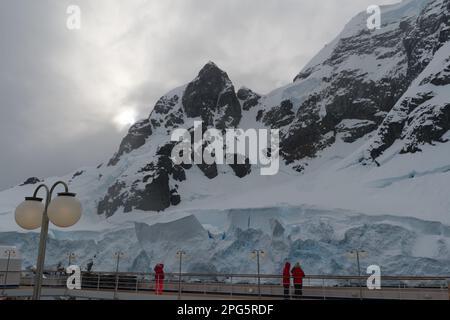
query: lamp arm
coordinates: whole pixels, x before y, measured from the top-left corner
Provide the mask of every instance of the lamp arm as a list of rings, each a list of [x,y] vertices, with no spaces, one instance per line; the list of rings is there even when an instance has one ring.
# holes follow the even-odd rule
[[[69,188],[67,184],[66,183],[62,181],[57,181],[59,182],[54,183],[52,187],[49,190],[49,187],[47,185],[43,184],[39,185],[35,190],[32,196],[36,198],[38,193],[40,190],[41,189],[45,189],[46,193],[46,199],[45,203],[48,204],[51,200],[51,198],[55,189],[58,185],[63,185],[65,192],[69,192]]]
[[[36,198],[38,193],[40,190],[41,189],[45,189],[46,193],[46,203],[50,197],[51,192],[50,191],[46,184],[42,184],[38,186],[35,190],[33,194],[33,198],[34,197]]]
[[[69,188],[67,184],[66,183],[62,181],[60,181],[56,182],[51,188],[50,191],[50,195],[52,195],[55,189],[58,185],[63,185],[65,189],[66,194],[68,191],[69,193]]]

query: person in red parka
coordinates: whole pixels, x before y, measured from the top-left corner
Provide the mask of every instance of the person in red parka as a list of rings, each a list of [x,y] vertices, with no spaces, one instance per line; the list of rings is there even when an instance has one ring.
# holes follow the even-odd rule
[[[296,263],[296,264],[292,270],[291,271],[294,283],[295,293],[295,298],[297,298],[301,297],[303,292],[302,293],[303,283],[303,279],[305,276],[305,274],[303,270],[300,265],[300,263]]]
[[[158,295],[162,295],[164,286],[164,272],[163,267],[164,269],[164,264],[158,264],[154,267],[155,277],[155,294]]]
[[[289,262],[286,262],[283,271],[283,280],[284,294],[284,298],[287,299],[289,298],[290,290],[290,277],[291,279],[290,270],[290,266],[291,266]]]

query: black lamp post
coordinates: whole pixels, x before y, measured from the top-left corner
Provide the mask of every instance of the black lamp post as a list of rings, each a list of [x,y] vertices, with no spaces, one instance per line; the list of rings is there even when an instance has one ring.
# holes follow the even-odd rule
[[[75,194],[69,192],[68,185],[64,182],[58,181],[50,188],[44,184],[39,185],[35,190],[32,197],[26,197],[24,201],[16,208],[15,215],[15,220],[19,226],[27,230],[33,230],[41,227],[39,247],[36,270],[35,284],[33,291],[33,300],[40,300],[45,258],[46,246],[48,235],[48,230],[50,221],[55,225],[62,228],[72,226],[80,220],[82,211],[81,204],[75,197]],[[58,185],[62,185],[65,189],[63,193],[58,193],[56,198],[52,200],[52,196],[55,189]],[[36,196],[41,189],[45,189],[46,195],[44,204],[42,203],[43,199]]]

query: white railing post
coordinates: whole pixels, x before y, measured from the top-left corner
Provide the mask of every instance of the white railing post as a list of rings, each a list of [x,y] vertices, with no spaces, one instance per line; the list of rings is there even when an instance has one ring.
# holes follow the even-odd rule
[[[450,299],[450,279],[448,279],[447,282],[448,296],[449,301]]]
[[[323,299],[326,300],[325,287],[325,280],[326,279],[322,278],[322,287]]]
[[[233,296],[233,277],[231,274],[230,278],[231,286],[230,291],[230,295]]]
[[[203,281],[203,292],[205,296],[207,291],[206,285],[206,281]]]

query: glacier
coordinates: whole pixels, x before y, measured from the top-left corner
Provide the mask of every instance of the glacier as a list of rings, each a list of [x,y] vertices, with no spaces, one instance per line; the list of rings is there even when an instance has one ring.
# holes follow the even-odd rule
[[[120,251],[126,253],[120,263],[120,271],[150,272],[154,264],[164,263],[168,272],[178,272],[178,259],[176,252],[183,249],[186,253],[183,266],[183,272],[204,273],[256,273],[256,263],[250,255],[255,248],[265,250],[261,263],[261,273],[279,274],[285,261],[300,262],[308,275],[328,274],[341,275],[357,275],[356,263],[346,255],[353,249],[364,249],[369,255],[361,260],[362,269],[374,264],[380,266],[383,274],[394,275],[448,275],[450,271],[450,227],[442,223],[421,220],[416,218],[384,215],[373,216],[342,210],[329,211],[310,206],[285,206],[279,207],[219,210],[196,210],[180,217],[165,218],[152,224],[136,222],[100,231],[52,231],[48,242],[46,266],[54,269],[59,262],[65,263],[67,253],[72,252],[76,255],[75,262],[84,268],[90,259],[94,258],[94,271],[110,271],[115,260],[114,253]],[[0,236],[0,242],[9,245],[18,245],[23,255],[25,268],[31,268],[35,263],[38,241],[38,233],[2,232]]]

